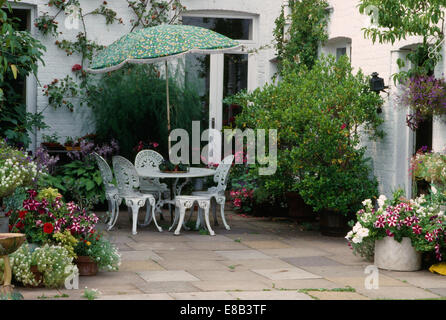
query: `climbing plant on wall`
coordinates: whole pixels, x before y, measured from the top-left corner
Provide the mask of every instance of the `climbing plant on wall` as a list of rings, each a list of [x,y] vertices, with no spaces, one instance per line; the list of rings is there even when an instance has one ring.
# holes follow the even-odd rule
[[[52,35],[55,39],[55,45],[69,56],[75,54],[79,56],[80,62],[72,67],[72,75],[68,75],[60,79],[56,79],[43,87],[43,94],[48,97],[49,104],[55,108],[65,107],[73,112],[75,105],[72,100],[77,98],[80,105],[88,102],[88,96],[94,93],[96,88],[92,76],[83,71],[84,65],[90,62],[97,51],[104,47],[89,38],[85,18],[90,15],[104,16],[106,25],[117,23],[126,24],[109,5],[107,1],[100,1],[100,5],[96,9],[87,12],[82,8],[80,0],[48,0],[47,6],[58,9],[54,15],[49,15],[46,11],[33,22],[43,35]],[[148,27],[166,23],[172,24],[177,22],[180,15],[186,8],[179,0],[158,1],[154,0],[142,0],[136,1],[126,0],[134,16],[128,23],[132,26],[131,31],[140,27]],[[55,19],[61,15],[75,15],[80,21],[80,31],[74,40],[62,39],[62,32],[58,31],[59,22]]]
[[[410,77],[417,75],[432,75],[435,66],[441,59],[440,51],[444,37],[444,11],[446,7],[445,1],[441,0],[361,0],[359,6],[360,13],[369,15],[376,14],[374,24],[368,27],[363,29],[365,37],[369,38],[374,42],[394,44],[398,40],[406,39],[411,36],[422,36],[422,42],[416,49],[407,55],[407,60],[411,62],[411,68],[407,71],[401,71],[394,75],[394,79],[401,82]],[[399,59],[398,62],[399,67],[403,67],[406,63],[403,59]]]
[[[277,55],[279,71],[283,69],[284,65],[288,63],[292,65],[299,64],[305,64],[310,70],[318,57],[318,49],[321,44],[328,39],[327,26],[329,19],[328,3],[324,0],[304,0],[300,1],[294,0],[290,0],[288,5],[290,11],[289,15],[285,13],[285,7],[282,7],[281,15],[276,19],[274,33]]]
[[[40,113],[34,114],[27,112],[23,94],[24,83],[27,76],[31,74],[36,75],[39,61],[43,63],[42,56],[45,48],[38,40],[34,39],[28,31],[21,31],[19,27],[18,19],[12,18],[12,9],[9,2],[5,0],[0,0],[0,137],[7,137],[10,143],[20,146],[27,147],[31,141],[28,133],[33,127],[44,128],[43,118]]]

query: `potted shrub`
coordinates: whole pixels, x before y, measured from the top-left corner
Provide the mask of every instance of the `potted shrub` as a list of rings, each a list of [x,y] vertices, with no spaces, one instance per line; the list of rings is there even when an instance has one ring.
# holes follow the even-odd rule
[[[341,57],[338,61],[332,56],[320,58],[310,71],[305,66],[285,65],[282,71],[282,80],[277,84],[269,84],[250,93],[243,92],[237,95],[237,104],[243,105],[243,109],[236,119],[238,128],[268,129],[277,129],[277,147],[278,165],[275,175],[262,177],[268,190],[276,190],[275,194],[287,194],[289,199],[296,199],[297,191],[306,204],[321,214],[321,222],[335,222],[338,226],[344,225],[336,234],[345,235],[346,221],[356,212],[364,198],[376,196],[377,190],[377,182],[365,157],[365,148],[360,147],[361,138],[367,136],[374,139],[381,137],[384,133],[378,127],[383,121],[377,112],[383,101],[380,96],[370,90],[369,80],[360,70],[354,75],[348,57]],[[327,228],[322,226],[322,232],[327,234],[333,231],[326,232]]]
[[[438,204],[429,200],[423,195],[413,200],[408,200],[402,197],[403,191],[400,190],[394,194],[393,199],[388,199],[383,195],[379,196],[376,207],[369,198],[363,201],[363,208],[357,212],[357,222],[346,236],[352,249],[362,247],[365,240],[374,242],[374,262],[379,268],[398,271],[413,271],[421,269],[422,252],[433,252],[438,260],[442,260],[442,250],[444,246],[444,226],[445,218],[440,212]]]

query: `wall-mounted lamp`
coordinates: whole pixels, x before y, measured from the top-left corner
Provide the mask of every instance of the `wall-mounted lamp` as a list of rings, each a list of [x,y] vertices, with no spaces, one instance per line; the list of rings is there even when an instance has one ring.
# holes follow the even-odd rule
[[[372,78],[370,80],[370,87],[371,91],[373,91],[377,94],[378,94],[382,91],[383,92],[387,92],[383,89],[387,89],[388,87],[389,86],[385,86],[383,78],[378,77],[379,74],[377,72],[373,72],[372,74]],[[382,109],[380,106],[377,110],[378,113],[382,113]]]

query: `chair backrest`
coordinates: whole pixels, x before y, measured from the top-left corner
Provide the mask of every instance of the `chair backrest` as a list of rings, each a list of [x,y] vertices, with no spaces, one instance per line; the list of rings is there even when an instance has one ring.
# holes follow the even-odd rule
[[[135,162],[135,167],[139,169],[140,168],[144,168],[149,167],[154,168],[158,168],[159,166],[164,160],[163,156],[157,152],[152,150],[142,150],[136,155]]]
[[[218,193],[222,193],[225,191],[229,175],[229,173],[232,163],[234,159],[234,155],[230,155],[226,157],[225,157],[218,166],[216,170],[216,172],[214,176],[214,182],[216,182],[217,183],[216,190]]]
[[[112,182],[113,180],[113,174],[111,169],[106,160],[101,156],[95,152],[90,153],[95,159],[98,165],[101,175],[104,184],[106,188],[107,189],[114,186]]]
[[[134,166],[130,161],[125,158],[121,156],[114,156],[112,159],[118,189],[121,194],[129,194],[133,193],[135,189],[139,187],[139,177],[136,170]]]

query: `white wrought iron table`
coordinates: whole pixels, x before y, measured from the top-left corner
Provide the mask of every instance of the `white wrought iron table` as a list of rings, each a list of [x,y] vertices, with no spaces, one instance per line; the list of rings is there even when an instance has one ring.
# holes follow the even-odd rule
[[[190,167],[188,172],[174,173],[167,172],[163,172],[158,169],[148,168],[138,168],[136,169],[139,176],[145,178],[153,178],[168,179],[168,183],[170,190],[170,199],[165,199],[159,198],[156,204],[157,208],[161,208],[165,204],[171,204],[170,213],[171,217],[171,221],[173,221],[173,209],[175,205],[175,196],[180,195],[183,187],[189,182],[191,178],[195,178],[211,176],[215,175],[216,171],[212,169],[202,168]],[[184,183],[178,184],[179,179],[185,179]]]

